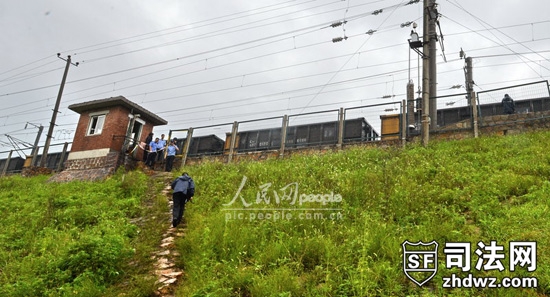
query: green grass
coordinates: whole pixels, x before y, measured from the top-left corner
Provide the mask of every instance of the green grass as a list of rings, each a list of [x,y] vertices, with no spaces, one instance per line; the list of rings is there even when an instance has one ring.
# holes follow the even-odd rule
[[[351,148],[337,153],[298,155],[282,160],[228,164],[210,162],[185,168],[196,181],[197,192],[193,203],[188,204],[185,215],[186,235],[175,242],[181,256],[177,264],[185,273],[176,290],[177,296],[550,296],[550,211],[550,156],[547,151],[550,144],[550,131],[504,137],[487,137],[457,141],[434,141],[427,147],[411,144],[404,148]],[[151,253],[156,250],[170,220],[167,216],[167,199],[160,193],[166,182],[137,171],[128,173],[119,172],[104,182],[47,183],[47,176],[28,178],[15,176],[0,178],[0,296],[153,296],[155,288]],[[538,277],[538,287],[533,289],[443,289],[443,278],[455,272],[462,276],[467,274],[446,268],[443,246],[447,242],[470,242],[472,247],[472,274],[477,277]],[[479,241],[489,244],[492,239],[505,247],[507,258],[509,241],[537,241],[537,270],[531,273],[520,267],[516,272],[508,272],[508,259],[503,260],[506,271],[478,271],[473,268],[478,260],[474,252]],[[403,274],[402,244],[405,240],[426,242],[436,240],[439,244],[439,271],[433,279],[420,289]],[[233,218],[240,211],[227,208],[244,208],[243,201],[259,212],[273,215],[277,208],[298,208],[286,211],[295,217],[289,220],[280,216],[254,220]],[[297,185],[299,194],[340,194],[343,200],[338,203],[292,202],[289,190]],[[341,210],[320,210],[327,217],[332,213],[340,213],[341,219],[299,219],[298,213],[314,213],[305,208],[337,208]],[[246,181],[234,204],[228,206],[235,196],[245,175]]]
[[[0,225],[4,227],[0,231],[0,296],[117,296],[121,292],[131,292],[133,296],[150,296],[154,289],[154,279],[147,279],[150,274],[150,253],[158,244],[163,229],[151,229],[160,223],[152,219],[140,226],[130,223],[130,219],[160,213],[161,209],[166,210],[166,199],[162,203],[147,195],[148,177],[139,172],[119,173],[103,182],[93,183],[87,182],[47,183],[48,176],[28,178],[13,176],[0,179]]]
[[[207,163],[186,169],[195,179],[197,186],[196,202],[188,207],[187,214],[188,234],[177,243],[182,258],[179,264],[187,274],[176,296],[524,296],[543,296],[550,293],[550,263],[548,230],[550,226],[550,157],[546,150],[550,143],[550,133],[543,132],[506,137],[488,137],[458,141],[432,142],[428,148],[413,144],[403,148],[372,149],[355,148],[336,153],[295,156],[288,159],[234,164]],[[338,193],[344,198],[340,204],[331,204],[342,208],[342,220],[226,220],[226,216],[234,217],[227,208],[244,207],[239,197],[232,206],[225,206],[236,194],[244,175],[248,178],[240,194],[254,208],[263,208],[266,213],[277,207],[274,190],[282,194],[281,188],[295,181],[299,186],[299,193],[313,194]],[[538,277],[537,289],[442,289],[443,278],[456,271],[444,268],[444,242],[471,242],[472,272],[473,276],[518,277]],[[538,241],[537,271],[478,271],[473,269],[478,259],[474,252],[479,241],[489,244],[494,239],[508,251],[508,241]],[[423,288],[419,288],[404,276],[401,245],[404,240],[425,242],[436,240],[440,245],[438,275]],[[267,192],[270,203],[256,203],[256,196],[261,195],[266,183],[272,183]],[[296,207],[329,207],[311,203]],[[507,268],[509,262],[506,258],[502,264]],[[289,207],[288,200],[279,206]]]

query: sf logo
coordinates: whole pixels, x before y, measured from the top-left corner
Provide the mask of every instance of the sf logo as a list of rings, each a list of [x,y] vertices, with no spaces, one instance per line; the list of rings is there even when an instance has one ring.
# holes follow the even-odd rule
[[[438,264],[437,255],[438,243],[434,241],[427,243],[420,241],[416,243],[412,243],[406,240],[402,243],[403,253],[403,271],[408,278],[419,286],[423,285],[433,278],[437,272],[437,262]]]

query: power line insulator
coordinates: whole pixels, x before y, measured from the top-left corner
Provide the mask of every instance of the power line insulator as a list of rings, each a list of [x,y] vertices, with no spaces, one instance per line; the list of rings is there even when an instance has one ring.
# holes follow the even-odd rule
[[[366,34],[371,35],[372,35],[376,32],[378,31],[376,30],[372,30],[371,28],[370,30],[366,32]]]
[[[330,26],[334,28],[339,26],[343,26],[342,25],[347,23],[347,21],[340,21],[338,22],[332,23]]]
[[[346,36],[344,37],[337,37],[332,39],[332,42],[335,43],[340,42],[344,40],[347,40],[348,37]]]
[[[383,9],[379,9],[377,10],[376,10],[372,13],[373,15],[377,15],[383,12]]]

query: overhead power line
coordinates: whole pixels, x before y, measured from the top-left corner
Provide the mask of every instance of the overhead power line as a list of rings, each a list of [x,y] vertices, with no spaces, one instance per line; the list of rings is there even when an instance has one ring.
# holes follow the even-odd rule
[[[116,42],[121,41],[132,39],[138,37],[149,35],[174,29],[187,26],[193,26],[194,30],[198,27],[194,25],[218,19],[241,14],[245,14],[246,15],[239,18],[250,17],[249,11],[250,12],[267,8],[269,8],[288,3],[297,1],[293,0],[292,1],[288,1],[278,4],[269,5],[264,7],[236,13],[207,20],[197,22],[153,32],[138,35],[130,37],[108,42],[98,44],[75,49],[64,51],[62,52],[70,52],[77,51],[83,49],[87,49]],[[15,68],[4,72],[0,74],[0,75],[14,71],[36,63],[44,60],[50,58],[50,56],[46,57],[38,60]],[[292,5],[287,6],[276,9],[265,11],[258,13],[259,14],[290,7],[300,5],[311,2],[318,1],[316,0],[309,0],[302,3],[295,3]],[[135,40],[120,44],[116,44],[105,48],[107,48],[127,44],[133,42],[139,41],[140,40]],[[41,67],[43,66],[39,66],[29,70],[25,71],[25,73]],[[202,26],[206,26],[215,24],[217,23],[209,23]],[[222,22],[238,19],[238,18],[233,18],[228,20],[225,20]],[[169,34],[177,33],[181,31],[179,31],[168,33]],[[317,7],[328,5],[329,4],[318,5]],[[56,86],[55,84],[51,86],[46,86],[46,88]],[[99,49],[86,51],[89,52],[99,50]],[[331,3],[335,3],[339,1],[334,1]],[[35,90],[43,89],[42,87]],[[49,62],[54,63],[55,61]],[[150,38],[157,37],[155,36]],[[82,54],[83,52],[79,53]]]
[[[124,79],[122,80],[115,82],[117,83],[121,81],[126,81],[130,79]],[[159,99],[155,101],[158,101],[167,100],[166,98],[164,99]],[[163,91],[162,88],[161,90],[157,90],[158,92]],[[101,77],[103,76],[98,76],[95,78]],[[184,86],[179,86],[182,87],[186,87]],[[174,68],[176,67],[172,67],[170,68]],[[168,90],[168,89],[169,88],[165,89]],[[93,78],[88,78],[91,79]],[[265,82],[268,83],[270,82]],[[155,92],[157,91],[152,91]],[[343,71],[345,71],[344,69]],[[110,84],[112,84],[111,82]]]
[[[10,80],[14,80],[16,79],[18,80],[2,85],[0,85],[0,88],[3,87],[14,84],[19,83],[23,81],[41,76],[45,74],[57,71],[63,69],[63,67],[57,67],[59,68],[52,69],[45,71],[37,73],[30,74],[26,76],[22,77],[19,77],[10,79]]]
[[[17,67],[5,71],[0,73],[0,75],[4,75],[4,74],[12,72],[26,67],[37,63],[50,58],[52,57],[49,55],[45,57],[34,61]]]
[[[145,48],[129,51],[117,54],[118,55],[122,55],[160,47],[172,45],[190,41],[195,41],[200,39],[213,37],[225,34],[240,32],[244,30],[254,29],[287,22],[334,12],[342,10],[344,8],[339,8],[289,19],[288,18],[289,14],[287,13],[254,21],[250,21],[245,24],[238,25],[231,27],[218,30],[211,32],[201,34],[201,36],[186,38],[159,44]],[[377,15],[377,11],[392,9],[397,6],[404,6],[420,2],[417,0],[413,0],[405,4],[395,5],[376,10],[347,18],[349,20],[356,20],[371,15]],[[273,19],[280,18],[285,16],[284,20],[269,23],[246,28],[227,32],[228,30],[251,25],[251,24],[264,22]],[[219,22],[215,22],[199,26],[192,26],[192,28],[175,31],[144,39],[154,38],[162,36],[166,34],[172,34],[177,33],[191,29],[195,30],[204,26],[208,26],[219,23]],[[140,39],[120,44],[109,46],[85,52],[85,53],[109,48],[144,40]],[[371,2],[348,6],[346,10],[350,8],[356,8],[381,1],[371,1]],[[313,9],[334,4],[341,1],[332,1],[332,2],[311,7],[307,9]],[[82,62],[91,62],[117,56],[115,55],[111,55],[90,60],[86,60]],[[252,16],[257,14],[249,14],[248,15],[236,18],[228,19],[220,22],[224,22]],[[276,10],[299,5],[298,4],[293,5],[276,9]],[[183,25],[173,28],[177,28],[194,25],[192,24],[188,25]],[[290,14],[300,13],[300,11],[290,12]],[[312,2],[311,0],[304,3]]]
[[[337,71],[327,82],[326,84],[319,89],[318,94],[314,95],[308,102],[302,110],[303,111],[309,104],[315,100],[320,92],[322,92],[325,87],[329,85],[336,76],[338,73]],[[394,13],[397,8],[401,7],[403,2],[399,3],[401,4],[395,5],[394,4],[393,9],[389,16],[387,17],[385,18],[379,26],[380,27],[387,21],[389,17],[390,16]],[[357,54],[370,39],[372,35],[370,35],[359,47],[355,52],[354,54]],[[343,64],[342,65],[339,70],[340,71],[350,62],[353,56],[352,56]],[[418,1],[411,0],[410,2],[404,5],[408,5]],[[378,15],[377,11],[374,11],[370,14],[374,15]]]
[[[253,73],[247,73],[240,75],[213,80],[200,83],[194,84],[195,85],[205,84],[223,80],[228,79],[244,76],[249,76],[260,73],[263,73],[276,70],[314,63],[316,63],[332,59],[341,58],[347,56],[352,56],[356,54],[351,54],[343,55],[301,63],[293,65],[271,69],[266,70]],[[26,111],[17,113],[12,113],[9,115],[0,117],[1,118],[9,116],[18,115],[32,114],[38,112],[35,110],[44,110],[47,106],[41,106],[31,109],[27,109]],[[369,50],[371,52],[377,50],[381,50],[401,45],[400,44],[396,44],[392,45]],[[471,52],[493,48],[499,46],[493,46],[489,47],[475,49],[471,49],[470,52]],[[169,99],[180,98],[178,97],[171,97],[167,98],[162,98],[154,100],[150,102],[158,101],[171,100]],[[42,100],[26,103],[23,105],[32,105],[44,100],[43,98]],[[66,102],[73,102],[84,98],[77,98],[70,100],[66,100]],[[150,92],[150,93],[163,91],[174,88],[168,88]],[[65,95],[73,94],[81,92],[81,90],[67,94]],[[137,96],[144,95],[144,93],[130,95],[133,96]],[[19,108],[20,106],[8,107],[7,109]],[[104,93],[99,93],[86,97],[101,95]],[[514,64],[516,63],[506,63],[502,65],[506,65]],[[186,87],[190,85],[180,86],[181,87]],[[113,83],[105,84],[106,85],[110,85]],[[372,65],[375,66],[382,66],[380,65]],[[95,87],[87,89],[94,89]],[[455,52],[450,54],[456,54]],[[404,60],[399,62],[405,62]],[[53,97],[48,99],[54,99]],[[386,66],[388,63],[385,63]]]
[[[387,82],[381,82],[375,84],[363,85],[352,87],[346,87],[341,89],[327,90],[323,91],[322,94],[334,93],[336,92],[358,88],[363,88],[376,85],[384,84]],[[530,81],[539,77],[525,77],[527,78],[502,81],[501,80],[493,82],[484,83],[484,85],[492,85],[506,83],[514,83],[522,81]],[[265,95],[243,99],[238,99],[235,101],[241,101],[249,99],[267,98],[270,96],[282,95],[277,93],[275,94]],[[252,103],[253,104],[267,103],[277,101],[286,100],[290,99],[288,97],[280,99],[269,99],[269,101],[259,102]],[[292,95],[291,99],[293,98],[309,97],[317,93],[310,93],[303,95]],[[78,123],[74,122],[72,123],[60,124],[56,127],[61,127],[68,126],[73,127]],[[5,126],[20,125],[25,123],[25,121],[21,122],[15,122]],[[454,70],[446,71],[441,73],[450,72],[458,72],[463,70],[461,69],[456,69]],[[195,112],[191,111],[187,113],[180,113],[180,115],[195,114]],[[380,97],[373,97],[370,99],[360,99],[363,100],[369,100],[380,99]],[[200,106],[207,109],[203,111],[205,112],[213,110],[207,108],[209,106]],[[42,118],[40,119],[34,119],[37,121],[45,121],[49,118]],[[267,112],[256,112],[255,114],[259,116]],[[339,104],[349,103],[349,101],[338,101]],[[164,114],[170,111],[162,111],[157,114]],[[59,117],[61,118],[75,115],[63,115]],[[400,80],[405,83],[408,79],[404,78]],[[227,107],[217,109],[213,109],[214,110],[223,110],[227,108]],[[234,113],[233,118],[238,118],[239,115],[235,114]],[[251,105],[251,103],[247,103],[241,106],[246,106]],[[189,108],[185,108],[178,111],[189,110]],[[440,91],[444,91],[446,89],[441,87]],[[310,105],[308,108],[316,107],[314,105]],[[402,96],[399,94],[395,94],[395,96]],[[172,121],[169,123],[174,123],[178,121]],[[220,104],[212,104],[214,106]],[[400,83],[397,80],[396,83]],[[402,72],[405,73],[405,70]]]
[[[225,32],[213,35],[208,33],[201,36],[177,40],[161,44],[133,50],[93,59],[83,60],[83,63],[88,61],[88,63],[119,56],[157,48],[181,43],[191,41],[193,41],[205,38],[215,37],[220,35],[239,32],[245,30],[254,29],[284,22],[288,22],[288,20],[283,21],[278,21],[274,23],[270,23],[238,30],[234,31]],[[324,22],[292,31],[278,34],[245,42],[200,53],[194,54],[185,57],[177,58],[180,59],[187,58],[222,50],[228,49],[230,48],[266,40],[278,37],[296,33],[307,30],[316,29],[323,29],[330,28],[332,25],[325,26],[327,22]],[[375,10],[349,17],[346,21],[347,22],[355,21],[368,16],[376,15]],[[400,4],[387,7],[383,9],[396,9],[409,4]],[[335,20],[328,23],[339,22]],[[302,16],[298,18],[305,18]],[[309,15],[304,17],[310,17]]]
[[[20,78],[21,75],[29,72],[40,68],[54,63],[56,61],[50,61],[52,62],[45,63],[41,65],[35,67],[31,69],[25,70],[27,71],[20,72],[16,74],[1,80],[0,81],[1,82],[9,81],[12,80]]]
[[[458,2],[456,4],[449,2],[453,5],[469,15],[485,27],[488,26],[502,34],[515,42],[518,41],[500,30],[495,28],[482,19],[476,16],[471,12],[463,8]],[[506,46],[504,42],[499,39],[491,30],[487,31],[492,34],[500,42],[496,42],[480,34],[480,35],[489,40],[505,47],[512,52],[518,54],[511,48]],[[532,49],[521,43],[520,44],[521,46],[534,53]],[[529,64],[525,64],[530,68],[536,73],[538,74],[536,70],[532,68]],[[517,55],[521,58],[524,58],[532,63],[533,61],[527,58]],[[454,22],[470,30],[469,28],[455,21]],[[544,57],[541,56],[544,60],[549,60]],[[550,70],[549,68],[544,67],[545,69]]]
[[[81,54],[108,48],[145,40],[182,32],[190,29],[194,29],[217,24],[225,22],[237,20],[243,18],[266,13],[274,11],[304,4],[317,1],[318,0],[309,0],[302,3],[295,3],[291,5],[281,7],[255,13],[250,13],[255,11],[278,6],[286,3],[296,2],[296,0],[291,0],[280,3],[240,12],[230,14],[209,19],[186,24],[151,32],[132,36],[97,44],[69,50],[65,52],[78,52],[77,54]],[[114,44],[110,46],[97,49],[79,52],[79,51],[107,45]],[[154,35],[143,39],[131,40],[143,36]],[[231,18],[231,17],[244,14],[244,16]],[[225,20],[219,20],[224,18],[229,18]],[[118,42],[122,42],[124,43],[113,44]],[[339,1],[331,1],[333,3]],[[186,28],[191,27],[193,28]]]
[[[181,60],[206,54],[225,50],[270,39],[308,30],[313,30],[302,34],[308,34],[328,27],[320,28],[322,24],[316,24],[302,28],[269,36],[228,46],[205,51],[184,56],[173,59],[166,60],[118,71],[86,78],[67,82],[67,84],[70,84],[87,80],[100,77],[104,77],[108,75],[117,74],[153,66]],[[58,86],[54,84],[25,90],[11,92],[4,94],[0,94],[0,97],[5,96],[9,96],[34,91],[55,87]],[[363,13],[349,18],[353,20],[366,16],[372,15],[372,12],[368,13]],[[403,6],[402,4],[390,6],[396,9]],[[294,37],[286,37],[290,39]]]

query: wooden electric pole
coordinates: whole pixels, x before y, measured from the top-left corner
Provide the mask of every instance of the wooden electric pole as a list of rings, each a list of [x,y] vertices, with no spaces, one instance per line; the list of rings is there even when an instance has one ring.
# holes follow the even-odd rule
[[[25,130],[29,124],[39,129],[32,149],[31,154],[31,158],[32,158],[30,166],[33,167],[36,162],[39,146],[38,148],[39,141],[43,132],[43,128],[45,128],[41,125],[37,125],[28,122],[25,126]]]
[[[422,145],[427,146],[429,141],[430,119],[429,115],[430,107],[430,103],[429,84],[430,80],[429,65],[429,57],[431,54],[429,51],[429,15],[429,2],[433,0],[424,0],[423,5],[423,52],[422,59],[423,57],[422,76],[422,121],[421,119]]]
[[[431,124],[431,128],[433,129],[437,128],[437,62],[436,58],[437,58],[436,52],[437,52],[436,42],[438,39],[436,29],[436,22],[438,17],[438,13],[436,9],[436,4],[435,0],[428,0],[428,7],[425,13],[424,18],[428,17],[428,28],[429,40],[427,40],[429,43],[429,51],[427,55],[429,56],[429,93],[430,101],[429,108],[429,112]]]
[[[51,138],[53,138],[53,130],[56,124],[57,113],[59,112],[59,107],[63,91],[67,76],[69,67],[71,64],[71,57],[72,56],[68,55],[66,60],[60,57],[59,53],[56,55],[61,59],[66,61],[66,65],[57,98],[50,123],[46,137],[46,142],[43,151],[40,163],[40,167],[45,167],[47,159],[48,150],[51,142]],[[78,66],[78,63],[72,65]]]
[[[462,49],[460,53],[461,57],[465,57],[465,81],[467,93],[468,103],[471,107],[472,121],[472,125],[474,133],[474,137],[477,138],[479,134],[478,127],[478,119],[477,106],[476,95],[473,88],[474,82],[473,78],[473,74],[472,57],[466,57]]]
[[[415,104],[414,84],[412,80],[411,79],[407,85],[406,93],[407,99],[407,124],[408,126],[413,125],[415,125],[416,121],[415,120],[415,116],[414,112]],[[407,131],[408,133],[408,128]]]

